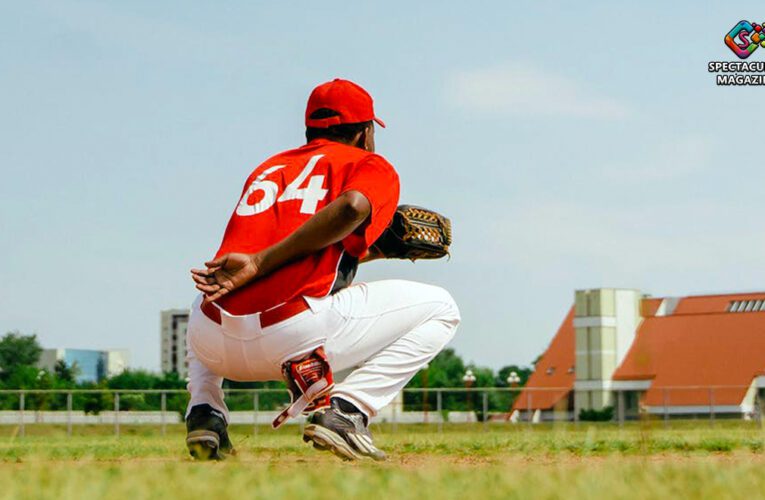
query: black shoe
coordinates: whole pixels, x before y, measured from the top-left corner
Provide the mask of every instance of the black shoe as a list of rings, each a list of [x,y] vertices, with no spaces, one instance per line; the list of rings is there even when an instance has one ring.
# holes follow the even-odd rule
[[[385,460],[386,454],[374,446],[368,427],[367,417],[351,403],[338,398],[332,398],[330,407],[319,410],[310,417],[309,422],[305,427],[303,439],[306,442],[312,441],[315,448],[322,450],[328,450],[345,460],[351,460],[369,457],[375,460]]]
[[[235,451],[227,434],[227,426],[223,414],[207,404],[193,406],[186,420],[187,434],[186,443],[192,457],[201,460],[221,460],[227,455],[234,455]]]

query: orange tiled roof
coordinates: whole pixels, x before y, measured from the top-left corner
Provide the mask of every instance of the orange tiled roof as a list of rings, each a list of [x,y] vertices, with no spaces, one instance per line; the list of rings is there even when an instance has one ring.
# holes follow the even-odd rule
[[[644,319],[625,358],[614,374],[613,380],[653,380],[651,386],[644,395],[643,404],[650,406],[661,406],[665,404],[672,406],[701,406],[710,404],[710,389],[670,389],[681,386],[716,386],[711,397],[713,405],[740,405],[754,376],[765,375],[765,312],[726,312],[734,301],[765,301],[765,292],[740,294],[694,296],[681,298],[669,316],[655,316],[664,298],[645,298],[640,306]],[[572,307],[526,385],[531,388],[568,388],[564,390],[538,391],[522,391],[512,409],[550,409],[570,393],[576,376],[568,370],[575,362],[575,331],[573,325],[574,312]]]
[[[643,321],[625,358],[614,374],[613,380],[654,380],[642,399],[644,405],[661,406],[665,404],[672,406],[726,405],[739,405],[754,377],[765,371],[765,312],[727,312],[732,301],[765,300],[765,293],[690,297],[681,299],[672,315],[647,318]],[[709,389],[670,389],[679,386],[711,386],[736,386],[737,387],[715,388],[711,397]]]
[[[522,391],[513,406],[513,410],[540,409],[548,409],[553,407],[560,401],[567,396],[573,386],[575,375],[570,369],[574,367],[575,357],[575,332],[573,324],[574,308],[572,307],[549,346],[536,366],[525,387],[538,388],[567,388],[563,390],[549,390]]]
[[[641,315],[644,317],[650,317],[655,316],[663,300],[662,298],[644,298],[641,303]]]
[[[697,296],[693,296],[682,298],[674,312],[675,315],[686,314],[709,314],[726,312],[731,302],[736,301],[761,300],[765,300],[765,292],[759,293]]]

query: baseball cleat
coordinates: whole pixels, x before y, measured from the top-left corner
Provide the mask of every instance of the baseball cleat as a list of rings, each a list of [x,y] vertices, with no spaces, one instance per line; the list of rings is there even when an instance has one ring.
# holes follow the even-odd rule
[[[199,460],[222,460],[228,455],[234,455],[235,451],[227,433],[227,426],[223,414],[207,404],[193,406],[186,420],[187,432],[186,444],[192,457]]]
[[[319,410],[310,417],[309,422],[305,427],[303,439],[306,443],[311,441],[316,449],[330,451],[343,460],[356,460],[368,457],[378,461],[386,459],[386,454],[374,445],[367,424],[367,417],[351,403],[337,398],[332,398],[330,407]]]

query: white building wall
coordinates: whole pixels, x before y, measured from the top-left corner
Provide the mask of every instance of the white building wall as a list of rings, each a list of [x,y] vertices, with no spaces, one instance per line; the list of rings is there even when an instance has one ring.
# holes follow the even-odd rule
[[[56,363],[59,359],[63,359],[63,349],[43,349],[38,362],[38,368],[45,369],[49,372],[53,373]]]
[[[640,312],[641,293],[637,290],[604,288],[587,290],[578,290],[575,294],[575,313],[574,323],[576,339],[575,344],[575,411],[578,412],[582,409],[600,409],[613,404],[610,388],[611,378],[614,372],[624,359],[633,341],[638,327],[642,319]]]
[[[640,305],[642,296],[640,292],[636,290],[615,290],[616,316],[616,367],[618,367],[624,360],[628,351],[634,340],[638,328],[642,320],[640,313]]]
[[[129,368],[130,355],[128,350],[124,349],[112,349],[105,351],[93,351],[105,353],[107,359],[106,376],[111,377],[120,374]],[[65,360],[67,348],[55,348],[53,349],[43,349],[38,363],[38,367],[45,369],[52,373],[58,360]]]
[[[129,366],[130,355],[128,350],[123,349],[107,350],[107,376],[112,377],[120,374],[127,370]]]
[[[161,311],[160,338],[161,350],[161,365],[162,371],[166,373],[173,372],[177,372],[180,378],[186,378],[188,371],[186,360],[186,334],[188,323],[189,313],[189,309],[172,309],[170,310]]]

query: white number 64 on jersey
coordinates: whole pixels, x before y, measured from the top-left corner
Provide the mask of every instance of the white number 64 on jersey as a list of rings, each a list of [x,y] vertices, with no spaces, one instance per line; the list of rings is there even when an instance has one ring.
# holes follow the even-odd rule
[[[309,178],[307,187],[300,189],[299,187],[311,173],[316,165],[323,155],[312,156],[302,171],[285,189],[281,196],[277,199],[279,187],[275,182],[266,180],[267,176],[285,167],[287,165],[279,165],[268,168],[255,178],[242,197],[236,209],[236,214],[240,216],[249,216],[261,213],[272,207],[276,201],[281,202],[292,200],[302,200],[300,207],[300,213],[307,214],[315,214],[318,202],[324,199],[328,192],[323,186],[324,175],[316,175]],[[257,191],[263,191],[263,197],[253,205],[248,204],[247,199]]]

